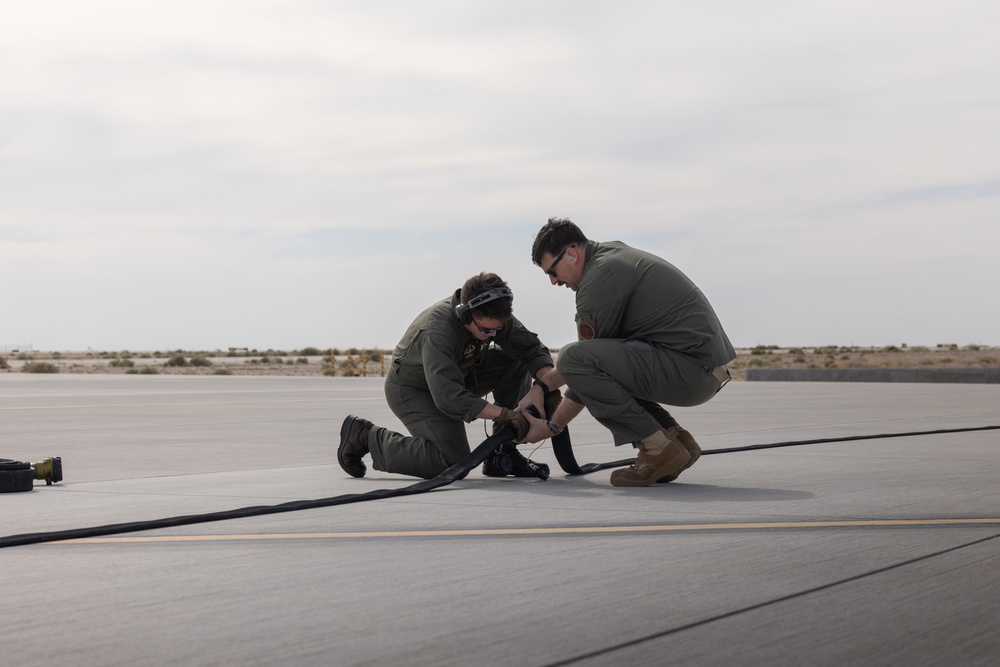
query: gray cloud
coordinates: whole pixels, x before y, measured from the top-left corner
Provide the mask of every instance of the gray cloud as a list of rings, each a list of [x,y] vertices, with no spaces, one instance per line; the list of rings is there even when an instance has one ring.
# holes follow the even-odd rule
[[[412,314],[479,269],[496,270],[516,284],[524,319],[557,346],[573,336],[571,294],[551,289],[527,257],[533,233],[550,215],[569,215],[595,238],[619,238],[664,254],[702,283],[739,344],[995,342],[1000,316],[985,308],[1000,277],[991,256],[997,246],[999,115],[994,86],[1000,51],[988,34],[1000,15],[995,3],[652,3],[279,3],[141,4],[100,1],[17,8],[0,33],[0,282],[25,286],[8,299],[0,337],[51,348],[225,346],[239,336],[254,346],[393,344]],[[378,307],[370,318],[343,318],[359,290]]]

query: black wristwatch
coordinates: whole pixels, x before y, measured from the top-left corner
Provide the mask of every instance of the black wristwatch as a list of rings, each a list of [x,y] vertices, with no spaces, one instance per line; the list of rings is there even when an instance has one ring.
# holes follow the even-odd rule
[[[533,386],[534,385],[541,387],[544,393],[547,394],[551,391],[548,386],[545,382],[540,379],[536,378],[533,382]]]
[[[547,426],[554,436],[561,434],[565,429],[565,427],[561,427],[556,424],[550,419],[546,421]]]

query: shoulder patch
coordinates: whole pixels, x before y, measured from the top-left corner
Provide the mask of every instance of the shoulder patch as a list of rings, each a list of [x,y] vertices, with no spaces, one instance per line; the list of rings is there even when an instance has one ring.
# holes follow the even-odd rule
[[[594,326],[590,323],[585,321],[578,322],[578,336],[580,340],[591,340],[595,338],[596,334]]]
[[[474,342],[468,342],[463,350],[462,361],[465,362],[470,361],[476,356],[478,349],[478,345]]]

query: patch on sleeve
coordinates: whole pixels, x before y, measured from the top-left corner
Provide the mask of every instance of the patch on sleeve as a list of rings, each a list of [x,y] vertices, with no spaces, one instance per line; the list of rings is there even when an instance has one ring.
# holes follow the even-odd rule
[[[580,340],[591,340],[595,338],[596,334],[595,328],[591,323],[584,321],[580,321],[578,324],[578,336]]]
[[[468,342],[463,350],[462,361],[467,362],[471,360],[476,356],[478,349],[478,345],[474,342]]]

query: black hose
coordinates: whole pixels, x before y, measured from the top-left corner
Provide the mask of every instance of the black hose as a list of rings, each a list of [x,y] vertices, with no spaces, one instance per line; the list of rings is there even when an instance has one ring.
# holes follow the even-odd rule
[[[1000,425],[972,427],[923,431],[863,435],[792,441],[707,450],[702,451],[702,455],[730,453],[796,446],[876,439],[982,431],[1000,429]],[[603,463],[590,463],[579,465],[574,457],[568,435],[568,430],[552,438],[553,451],[563,470],[572,475],[588,474],[603,469],[627,466],[635,462],[635,458]]]
[[[341,495],[322,499],[294,501],[273,505],[248,507],[231,510],[150,520],[113,524],[84,528],[0,537],[0,548],[19,546],[72,539],[78,539],[180,526],[312,509],[372,500],[424,493],[452,483],[464,477],[474,468],[481,464],[501,445],[513,440],[516,434],[512,427],[506,426],[485,440],[464,458],[432,479],[424,480],[405,487],[394,489],[379,489],[363,493]]]
[[[776,443],[717,449],[701,452],[705,454],[734,453],[734,452],[749,451],[764,449],[840,442],[915,436],[947,434],[980,431],[995,430],[1000,429],[1000,424],[991,426],[973,427],[906,432],[850,436],[782,442]]]
[[[59,531],[15,535],[0,537],[0,548],[28,545],[72,539],[78,539],[219,521],[326,507],[363,501],[419,494],[445,486],[465,477],[471,470],[479,465],[501,445],[514,439],[515,433],[512,427],[506,426],[485,440],[461,461],[433,478],[397,489],[380,489],[358,494],[348,494],[321,499],[292,501],[276,505],[256,506],[224,511]],[[702,451],[703,454],[716,454],[795,446],[874,439],[969,432],[1000,429],[1000,425],[948,429],[791,441]],[[553,449],[561,466],[568,474],[586,474],[603,469],[628,465],[634,462],[635,458],[612,462],[578,465],[573,455],[568,430],[553,438]]]

